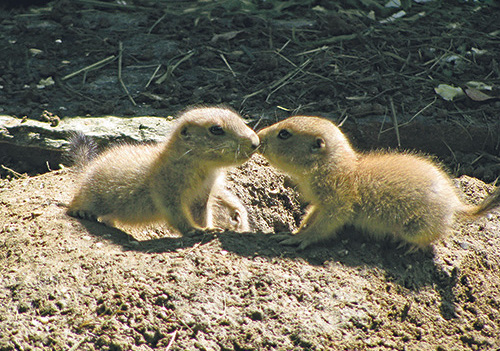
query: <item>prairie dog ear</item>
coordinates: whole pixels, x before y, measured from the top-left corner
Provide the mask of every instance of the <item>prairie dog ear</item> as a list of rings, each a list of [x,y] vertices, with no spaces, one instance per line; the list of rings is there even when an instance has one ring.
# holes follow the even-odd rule
[[[225,132],[224,128],[219,125],[213,125],[209,128],[209,132],[214,135],[219,136],[225,135],[226,131]]]
[[[183,126],[180,131],[179,133],[181,138],[187,140],[185,139],[189,139],[190,135],[189,131],[188,130],[188,126]]]
[[[325,140],[323,138],[319,137],[317,138],[316,138],[312,146],[312,151],[314,152],[318,151],[322,149],[326,146]]]

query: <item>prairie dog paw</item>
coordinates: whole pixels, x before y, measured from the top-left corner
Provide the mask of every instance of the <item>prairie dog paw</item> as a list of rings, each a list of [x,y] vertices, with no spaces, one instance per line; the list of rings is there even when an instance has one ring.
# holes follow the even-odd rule
[[[211,227],[209,228],[205,228],[204,231],[205,234],[213,234],[213,235],[225,232],[228,229],[216,227]]]
[[[273,239],[277,240],[283,245],[298,246],[298,250],[302,250],[306,248],[312,244],[316,242],[313,238],[309,238],[309,237],[298,234],[293,235],[285,234],[279,234],[277,235],[273,235]]]
[[[280,241],[280,244],[286,245],[290,245],[294,246],[298,245],[298,250],[303,250],[310,246],[311,244],[315,243],[315,241],[307,238],[299,237],[296,234],[295,236],[289,237],[287,239]]]
[[[193,237],[200,236],[205,234],[205,231],[202,229],[198,228],[194,228],[184,233],[185,238],[186,237]]]

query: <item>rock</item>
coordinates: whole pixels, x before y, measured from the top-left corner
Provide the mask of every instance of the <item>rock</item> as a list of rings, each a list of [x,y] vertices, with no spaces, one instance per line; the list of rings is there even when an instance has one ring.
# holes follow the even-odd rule
[[[63,153],[68,143],[67,139],[70,133],[78,131],[92,137],[101,145],[105,145],[111,142],[121,141],[138,142],[150,142],[164,140],[173,126],[173,117],[141,117],[123,118],[111,116],[101,117],[79,117],[62,119],[55,127],[49,123],[30,119],[20,119],[7,116],[0,116],[0,163],[8,162],[15,165],[15,171],[21,172],[39,173],[59,168],[59,164],[63,162]]]
[[[124,118],[111,116],[103,117],[79,117],[62,119],[57,126],[52,126],[48,123],[30,119],[20,119],[7,116],[0,116],[0,143],[5,143],[21,147],[36,147],[56,151],[62,150],[67,144],[67,137],[69,133],[79,131],[104,143],[117,140],[124,140],[144,142],[159,141],[163,140],[172,128],[173,117],[140,117]]]

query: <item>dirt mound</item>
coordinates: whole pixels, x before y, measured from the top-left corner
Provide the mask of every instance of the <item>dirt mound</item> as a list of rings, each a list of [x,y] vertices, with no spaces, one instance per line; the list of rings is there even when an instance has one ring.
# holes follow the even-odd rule
[[[416,149],[437,155],[458,175],[467,174],[491,182],[500,175],[498,99],[471,99],[467,95],[449,102],[436,95],[434,89],[441,83],[466,89],[470,81],[480,82],[489,89],[481,92],[492,97],[500,96],[499,82],[498,7],[495,2],[463,2],[458,5],[440,1],[420,3],[405,1],[402,9],[383,7],[387,1],[288,1],[159,2],[148,0],[120,1],[58,0],[31,2],[45,6],[7,8],[0,12],[0,37],[3,58],[0,62],[0,114],[43,120],[55,116],[169,116],[190,105],[225,103],[239,110],[259,128],[293,114],[317,114],[342,124],[356,146],[363,149],[398,147]],[[402,11],[407,15],[395,21],[386,21],[392,15]],[[10,159],[0,152],[0,162],[4,164]]]
[[[75,175],[67,169],[25,179],[0,182],[0,297],[0,350],[32,349],[75,350],[150,350],[155,349],[186,350],[268,350],[383,349],[414,350],[431,349],[448,350],[495,349],[500,347],[500,285],[498,248],[500,244],[500,213],[469,223],[457,224],[453,235],[435,244],[432,252],[407,254],[394,243],[373,241],[347,228],[339,239],[300,252],[277,244],[272,235],[261,232],[241,234],[227,232],[181,237],[170,235],[160,227],[129,233],[86,221],[78,221],[65,215],[64,203],[68,203],[75,186]],[[240,176],[230,186],[244,196],[251,213],[262,213],[272,230],[293,228],[300,213],[296,195],[286,180],[260,161],[252,161],[239,169]],[[471,202],[477,201],[492,188],[472,178],[462,177],[457,182]],[[268,196],[257,188],[262,182],[271,186]],[[256,171],[267,180],[255,179]]]

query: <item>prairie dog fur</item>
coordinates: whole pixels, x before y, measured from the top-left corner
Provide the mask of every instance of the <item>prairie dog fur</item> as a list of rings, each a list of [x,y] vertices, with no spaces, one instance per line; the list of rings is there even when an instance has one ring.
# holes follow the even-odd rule
[[[112,227],[117,223],[133,226],[158,222],[166,223],[171,228],[183,233],[193,230],[218,227],[240,231],[247,231],[249,227],[246,209],[237,197],[224,188],[225,168],[242,164],[247,160],[259,145],[259,140],[255,132],[250,129],[239,115],[231,109],[218,107],[201,107],[187,110],[180,115],[172,132],[166,141],[152,145],[119,145],[109,149],[92,160],[85,168],[80,187],[70,204],[67,213],[72,216],[96,220]]]
[[[271,164],[292,176],[296,181],[303,196],[310,204],[299,228],[294,235],[283,240],[283,244],[298,244],[301,249],[324,239],[334,237],[343,226],[350,224],[376,237],[391,235],[415,247],[424,248],[445,234],[450,228],[456,215],[474,218],[485,214],[500,205],[500,188],[475,207],[461,202],[456,189],[447,174],[427,158],[411,154],[375,152],[364,154],[355,151],[341,131],[330,121],[317,117],[295,116],[261,130],[258,134],[261,141],[260,153],[268,159]]]

